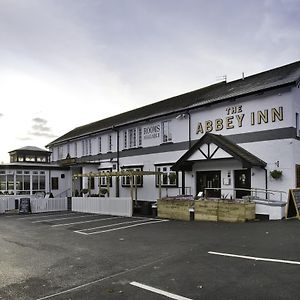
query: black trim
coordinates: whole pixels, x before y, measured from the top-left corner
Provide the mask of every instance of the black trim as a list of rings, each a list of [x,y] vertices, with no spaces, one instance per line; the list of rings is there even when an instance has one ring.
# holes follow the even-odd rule
[[[142,165],[132,165],[128,166],[124,166],[120,167],[121,170],[126,169],[133,169],[140,168],[142,172],[143,171],[143,167],[145,166]],[[125,177],[129,177],[127,176],[122,176],[121,182],[121,186],[126,188],[130,187],[130,183],[129,185],[127,184],[123,184],[123,178]],[[138,188],[143,187],[143,177],[141,174],[140,179],[141,177],[141,183],[137,185]]]

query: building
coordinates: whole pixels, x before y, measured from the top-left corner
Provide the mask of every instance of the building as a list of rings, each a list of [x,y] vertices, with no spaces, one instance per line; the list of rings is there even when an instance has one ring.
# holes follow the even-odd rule
[[[0,195],[33,195],[38,194],[43,195],[52,193],[52,195],[57,197],[67,196],[70,192],[69,181],[70,183],[70,172],[68,167],[63,167],[50,161],[51,152],[32,146],[29,146],[18,149],[9,152],[10,158],[10,164],[0,164]]]
[[[129,170],[159,171],[163,172],[162,181],[163,195],[191,194],[196,195],[206,189],[214,197],[241,198],[249,194],[248,189],[256,188],[261,197],[276,199],[287,194],[274,192],[266,194],[265,190],[271,190],[287,192],[290,188],[300,187],[300,74],[300,61],[230,82],[222,82],[180,95],[105,119],[76,128],[48,144],[51,153],[51,162],[70,168],[69,185],[71,189],[71,177],[75,174]],[[73,190],[79,192],[84,188],[90,188],[92,193],[98,194],[99,187],[110,185],[110,192],[116,196],[129,196],[129,178],[125,176],[109,179],[105,177],[83,177],[73,183]],[[158,196],[158,176],[141,176],[136,178],[138,201],[155,201]]]

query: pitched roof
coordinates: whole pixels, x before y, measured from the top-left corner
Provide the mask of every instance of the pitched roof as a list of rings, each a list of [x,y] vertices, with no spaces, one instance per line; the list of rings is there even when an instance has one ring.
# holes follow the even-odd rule
[[[20,148],[19,148],[8,152],[10,153],[18,151],[28,151],[41,152],[45,152],[49,153],[49,151],[48,150],[33,146],[27,146]]]
[[[67,133],[48,144],[46,147],[86,135],[106,130],[112,129],[119,126],[143,120],[148,118],[152,118],[165,115],[170,113],[174,113],[225,100],[242,96],[248,95],[273,88],[296,84],[300,77],[300,60],[293,63],[267,71],[227,83],[223,82],[208,86],[203,88],[170,98],[148,105],[126,112],[104,119],[85,125],[76,128]]]
[[[172,170],[176,171],[183,170],[191,170],[192,166],[195,161],[188,161],[192,154],[193,154],[197,151],[201,151],[200,148],[203,144],[209,144],[213,143],[236,159],[240,161],[245,168],[249,168],[253,166],[263,168],[268,164],[243,148],[236,144],[232,142],[224,136],[210,133],[206,133],[172,166]]]

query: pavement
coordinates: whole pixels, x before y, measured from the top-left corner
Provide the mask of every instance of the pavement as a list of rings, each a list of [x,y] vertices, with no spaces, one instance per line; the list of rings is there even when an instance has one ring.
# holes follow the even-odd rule
[[[263,221],[240,223],[204,222],[188,222],[139,217],[130,218],[67,212],[24,215],[0,215],[0,299],[89,299],[176,299],[180,300],[193,299],[298,299],[300,294],[299,286],[300,278],[300,224],[299,220]]]

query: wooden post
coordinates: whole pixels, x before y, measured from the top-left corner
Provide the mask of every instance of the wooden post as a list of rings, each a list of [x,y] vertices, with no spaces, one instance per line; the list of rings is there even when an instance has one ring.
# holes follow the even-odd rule
[[[106,176],[107,188],[107,195],[109,198],[110,194],[110,185],[109,176]]]
[[[134,201],[133,192],[133,175],[130,175],[130,190],[132,202]]]
[[[159,173],[158,176],[159,192],[159,199],[161,199],[161,195],[162,197],[161,192],[161,173]]]
[[[134,175],[135,180],[134,185],[135,183],[135,204],[137,207],[137,176],[139,175]]]
[[[90,197],[91,195],[91,177],[89,174],[88,179],[88,193]]]

